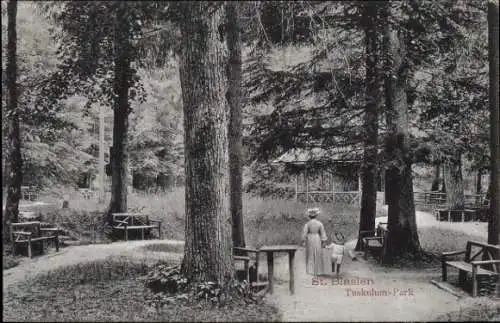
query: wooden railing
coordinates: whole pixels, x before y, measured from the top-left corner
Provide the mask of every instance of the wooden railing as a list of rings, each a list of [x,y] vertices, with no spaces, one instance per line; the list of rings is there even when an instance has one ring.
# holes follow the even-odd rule
[[[435,192],[427,191],[421,192],[414,192],[414,196],[415,204],[417,205],[433,207],[439,206],[442,207],[447,207],[447,200],[446,193]],[[465,202],[465,207],[475,207],[486,206],[487,202],[484,194],[464,194]]]
[[[305,203],[331,203],[338,204],[355,205],[360,203],[360,199],[361,195],[359,191],[334,192],[330,191],[311,191],[307,192],[296,192],[296,200]]]

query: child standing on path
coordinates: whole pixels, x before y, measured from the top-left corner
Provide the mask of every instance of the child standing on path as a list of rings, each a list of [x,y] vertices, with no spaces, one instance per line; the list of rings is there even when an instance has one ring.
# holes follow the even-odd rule
[[[340,233],[339,232],[335,232],[334,236],[332,238],[333,242],[325,247],[331,251],[331,255],[332,273],[335,272],[336,274],[337,280],[339,277],[340,268],[343,258],[343,257],[345,250],[345,241],[344,236]]]

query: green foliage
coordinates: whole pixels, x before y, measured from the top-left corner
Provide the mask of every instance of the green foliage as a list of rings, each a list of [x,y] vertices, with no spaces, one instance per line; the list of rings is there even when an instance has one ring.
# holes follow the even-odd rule
[[[170,266],[167,264],[159,264],[152,269],[143,279],[147,288],[157,295],[147,300],[148,304],[155,308],[160,308],[168,304],[198,300],[202,300],[207,301],[214,305],[223,306],[230,302],[233,297],[239,297],[250,302],[255,301],[253,293],[251,292],[249,283],[245,281],[241,282],[233,280],[227,284],[212,282],[190,282],[180,273],[180,266]]]

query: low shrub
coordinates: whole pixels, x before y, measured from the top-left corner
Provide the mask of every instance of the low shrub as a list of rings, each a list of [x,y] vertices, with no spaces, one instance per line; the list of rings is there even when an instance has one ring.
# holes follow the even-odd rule
[[[9,269],[15,267],[20,263],[18,259],[11,255],[4,254],[3,257],[3,270]]]

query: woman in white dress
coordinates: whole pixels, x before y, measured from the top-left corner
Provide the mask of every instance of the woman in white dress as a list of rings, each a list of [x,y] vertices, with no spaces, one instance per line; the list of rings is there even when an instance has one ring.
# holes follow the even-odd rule
[[[306,210],[310,219],[304,226],[302,236],[302,245],[305,245],[306,250],[306,269],[308,274],[317,275],[323,274],[324,268],[322,250],[323,246],[327,240],[327,236],[323,224],[316,218],[320,213],[319,207]]]

